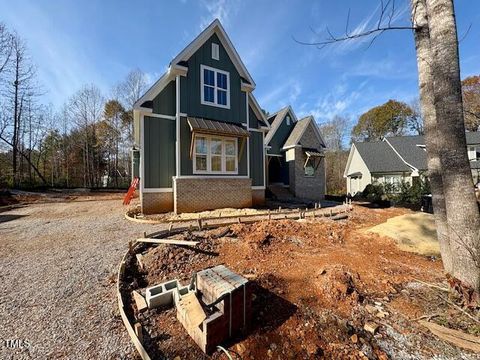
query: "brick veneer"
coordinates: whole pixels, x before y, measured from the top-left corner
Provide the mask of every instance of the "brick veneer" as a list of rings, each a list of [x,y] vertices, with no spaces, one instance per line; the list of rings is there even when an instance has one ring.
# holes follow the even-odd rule
[[[154,193],[144,192],[142,195],[142,202],[141,200],[142,208],[142,213],[147,214],[162,213],[172,211],[174,207],[173,200],[173,192],[164,192]]]
[[[229,207],[234,208],[252,207],[252,198],[251,179],[239,178],[204,178],[174,178],[174,210],[176,213],[193,212]]]
[[[265,190],[257,190],[252,189],[252,204],[255,206],[265,205]]]

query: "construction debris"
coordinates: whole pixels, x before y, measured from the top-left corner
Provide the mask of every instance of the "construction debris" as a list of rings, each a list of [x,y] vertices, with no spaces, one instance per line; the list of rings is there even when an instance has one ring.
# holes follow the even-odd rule
[[[433,290],[411,280],[414,276],[436,284],[442,281],[441,264],[437,261],[400,251],[392,240],[364,233],[362,229],[401,213],[400,209],[355,210],[347,220],[336,222],[313,217],[302,222],[287,220],[268,220],[251,224],[241,223],[209,230],[209,225],[202,224],[204,230],[173,229],[144,237],[165,237],[199,242],[195,247],[162,245],[158,246],[137,243],[134,249],[142,253],[145,270],[139,273],[134,253],[129,257],[133,265],[126,277],[127,297],[135,289],[145,289],[150,303],[146,313],[131,312],[132,324],[142,322],[145,346],[152,358],[204,358],[203,349],[214,352],[211,360],[220,360],[226,358],[212,343],[209,334],[217,334],[217,325],[224,328],[219,334],[228,335],[222,345],[235,358],[234,354],[246,359],[307,358],[401,358],[405,350],[416,359],[429,359],[447,352],[454,358],[472,358],[447,343],[439,346],[439,341],[425,331],[414,319],[423,313],[443,313],[438,319],[439,323],[446,320],[457,329],[468,331],[471,321],[460,314],[463,323],[449,317],[445,320],[446,302],[439,308],[435,289],[433,301],[415,302],[422,297],[413,294],[418,290],[424,296]],[[211,299],[201,286],[202,270],[224,264],[250,282],[252,296],[251,307],[251,323],[245,336],[232,336],[234,342],[226,341],[229,335],[227,305],[230,295],[212,291]],[[232,303],[240,313],[232,310],[233,317],[242,319],[243,307]],[[135,310],[135,303],[130,298],[130,306]],[[232,333],[239,324],[233,321]],[[157,284],[164,285],[152,293]],[[193,329],[202,329],[192,336]],[[214,317],[224,318],[224,323]],[[152,304],[155,299],[163,301]],[[220,298],[220,303],[211,304]],[[242,293],[241,287],[235,291]]]
[[[250,321],[251,313],[251,291],[248,280],[236,274],[224,266],[220,265],[215,267],[203,270],[194,275],[191,286],[182,286],[177,279],[166,282],[146,289],[147,304],[150,309],[176,306],[177,318],[200,348],[207,354],[212,353],[220,343],[246,330]]]
[[[173,239],[165,239],[145,238],[139,238],[135,241],[140,242],[158,244],[178,245],[181,246],[194,246],[198,244],[198,242],[194,241],[189,241]]]
[[[131,292],[134,299],[137,309],[138,312],[142,312],[146,310],[148,307],[144,297],[136,291],[135,290]]]
[[[366,322],[364,326],[364,330],[365,330],[373,335],[375,334],[379,326],[379,325],[373,322]]]
[[[422,320],[420,320],[419,323],[424,326],[428,328],[430,331],[441,339],[449,342],[455,345],[475,352],[480,354],[480,337],[475,336],[465,333],[461,331],[450,329],[440,325]]]

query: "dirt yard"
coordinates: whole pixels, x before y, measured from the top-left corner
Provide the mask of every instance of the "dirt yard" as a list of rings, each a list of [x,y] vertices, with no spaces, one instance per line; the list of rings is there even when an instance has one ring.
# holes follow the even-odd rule
[[[251,359],[432,359],[475,359],[475,355],[445,343],[429,333],[416,320],[430,318],[436,323],[473,334],[480,332],[478,324],[448,306],[443,293],[424,285],[420,281],[444,285],[441,262],[432,258],[401,251],[392,239],[364,232],[367,228],[408,212],[402,209],[368,209],[357,206],[349,220],[336,222],[329,220],[294,221],[286,220],[237,225],[208,231],[184,233],[185,239],[199,241],[198,251],[188,248],[160,245],[143,252],[145,271],[141,272],[132,264],[135,275],[125,289],[127,294],[133,290],[144,292],[145,287],[178,278],[184,284],[188,284],[193,273],[209,266],[224,264],[254,282],[253,327],[247,337],[233,340],[228,349],[234,358]],[[155,308],[137,316],[145,329],[144,337],[147,350],[155,357],[190,359],[205,358],[176,319],[174,309],[163,311]],[[373,335],[363,328],[368,323],[374,323],[378,328]],[[221,353],[214,353],[213,359],[225,359]],[[137,313],[133,304],[131,314]]]
[[[141,283],[127,284],[131,288],[143,288],[174,277],[186,282],[195,270],[222,263],[253,281],[255,289],[253,329],[248,336],[226,345],[228,349],[238,359],[330,359],[387,359],[475,359],[475,355],[440,341],[414,320],[425,315],[432,315],[432,321],[474,334],[480,333],[480,328],[446,304],[435,290],[424,286],[414,279],[435,283],[444,281],[439,260],[401,251],[391,239],[374,234],[366,234],[365,229],[407,212],[400,209],[369,209],[357,207],[348,221],[316,220],[312,222],[283,220],[249,225],[233,225],[225,235],[219,230],[185,235],[200,240],[200,253],[185,248],[161,246],[153,247],[145,255],[146,273],[142,274]],[[0,332],[2,343],[0,358],[43,358],[110,359],[138,358],[118,314],[115,285],[117,267],[131,240],[143,234],[162,229],[160,225],[136,224],[125,219],[119,194],[113,196],[65,198],[46,203],[41,200],[33,204],[0,213]],[[202,358],[195,345],[176,320],[173,312],[148,311],[143,318],[149,350],[155,354],[177,359]],[[30,346],[15,350],[6,347],[4,341],[16,339],[29,342]],[[379,327],[374,336],[362,328],[367,321],[374,321]],[[217,352],[212,358],[226,359]]]

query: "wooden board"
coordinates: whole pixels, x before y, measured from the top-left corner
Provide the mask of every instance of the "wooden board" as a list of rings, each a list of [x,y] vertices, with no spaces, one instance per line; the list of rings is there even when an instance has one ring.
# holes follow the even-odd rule
[[[137,308],[138,312],[141,312],[145,311],[148,307],[146,302],[144,298],[141,294],[136,291],[132,291],[132,294]]]
[[[177,240],[175,239],[165,239],[145,238],[139,238],[135,241],[140,242],[148,243],[161,244],[177,245],[190,246],[194,246],[198,244],[200,242],[196,241]]]
[[[441,339],[449,342],[459,347],[473,351],[480,354],[480,338],[460,331],[447,328],[434,323],[429,322],[421,320],[419,323],[424,326],[428,328],[432,333]]]

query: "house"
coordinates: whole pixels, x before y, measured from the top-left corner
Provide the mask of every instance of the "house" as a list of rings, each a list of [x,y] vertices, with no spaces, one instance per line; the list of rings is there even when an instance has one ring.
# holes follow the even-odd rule
[[[347,193],[353,195],[364,190],[367,185],[373,183],[390,183],[397,187],[403,182],[411,184],[427,173],[427,160],[424,136],[397,136],[395,137],[385,137],[381,141],[363,142],[354,142],[351,147],[344,174],[347,182]],[[475,185],[480,179],[480,132],[466,132],[467,149],[472,171],[472,175]]]
[[[264,139],[267,150],[267,186],[274,192],[275,186],[286,187],[296,198],[311,200],[320,200],[324,198],[326,181],[325,176],[324,152],[325,144],[314,118],[309,116],[298,120],[291,107],[288,106],[269,116],[268,121],[271,127]]]
[[[133,153],[133,171],[140,179],[140,199],[144,214],[172,211],[179,213],[227,207],[247,207],[265,202],[265,158],[264,137],[270,126],[253,93],[255,83],[225,31],[219,21],[215,20],[172,60],[166,72],[134,105],[134,123],[135,145]]]

